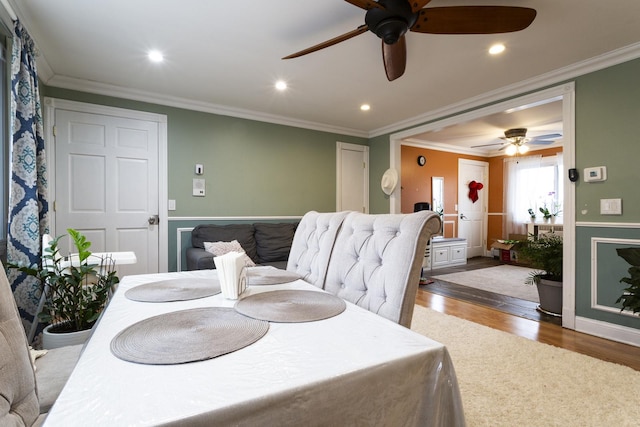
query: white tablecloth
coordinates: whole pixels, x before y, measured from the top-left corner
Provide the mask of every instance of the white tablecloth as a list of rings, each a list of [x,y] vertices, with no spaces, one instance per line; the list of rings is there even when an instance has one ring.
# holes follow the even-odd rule
[[[195,300],[164,303],[147,303],[128,300],[123,294],[135,285],[181,277],[212,277],[216,270],[128,276],[124,278],[97,326],[69,380],[46,420],[46,426],[140,426],[164,424],[213,426],[244,425],[287,426],[343,426],[365,425],[408,426],[463,426],[464,418],[457,382],[448,352],[443,345],[349,303],[345,312],[326,320],[301,323],[271,323],[268,333],[257,342],[236,352],[202,362],[162,366],[131,363],[119,359],[110,353],[110,343],[114,336],[128,326],[151,316],[183,309],[214,306],[233,307],[234,301],[224,299],[221,294]],[[280,289],[320,290],[300,280],[290,284],[249,287],[248,294]]]

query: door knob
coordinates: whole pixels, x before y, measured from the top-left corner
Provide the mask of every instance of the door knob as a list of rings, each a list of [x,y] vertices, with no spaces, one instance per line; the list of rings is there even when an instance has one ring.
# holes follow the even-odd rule
[[[148,218],[148,223],[151,225],[155,225],[159,224],[159,215],[154,215]]]

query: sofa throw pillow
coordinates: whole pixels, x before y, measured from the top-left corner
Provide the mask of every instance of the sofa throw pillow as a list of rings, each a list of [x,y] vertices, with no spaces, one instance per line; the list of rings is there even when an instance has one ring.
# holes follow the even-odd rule
[[[213,254],[215,256],[219,256],[224,255],[230,252],[239,252],[243,253],[245,258],[244,263],[246,267],[252,267],[256,265],[246,253],[240,244],[237,240],[234,240],[230,242],[225,242],[221,241],[217,242],[204,242],[204,246],[206,251]]]
[[[238,241],[246,253],[254,262],[258,262],[258,258],[256,250],[256,244],[254,236],[254,228],[252,224],[231,224],[225,225],[201,224],[192,229],[192,246],[196,248],[200,248],[204,249],[204,242],[229,242],[234,240]]]
[[[254,223],[258,261],[260,263],[284,261],[288,260],[294,235],[297,227],[297,223]]]

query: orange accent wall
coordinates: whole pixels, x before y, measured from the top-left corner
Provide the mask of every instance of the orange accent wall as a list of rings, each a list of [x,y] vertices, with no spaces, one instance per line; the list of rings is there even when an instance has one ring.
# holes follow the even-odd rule
[[[443,233],[445,237],[458,237],[453,233],[458,230],[457,221],[457,213],[454,209],[457,202],[458,159],[469,159],[489,162],[488,205],[488,217],[487,250],[495,240],[508,238],[504,233],[503,221],[504,203],[503,199],[504,189],[504,158],[509,156],[487,157],[460,154],[402,145],[401,150],[401,176],[399,185],[401,190],[401,212],[406,213],[413,212],[415,202],[432,202],[431,183],[431,177],[444,177],[445,205],[445,225]],[[535,151],[535,155],[550,156],[562,151],[561,147]],[[420,155],[426,156],[426,166],[419,166],[417,160]]]

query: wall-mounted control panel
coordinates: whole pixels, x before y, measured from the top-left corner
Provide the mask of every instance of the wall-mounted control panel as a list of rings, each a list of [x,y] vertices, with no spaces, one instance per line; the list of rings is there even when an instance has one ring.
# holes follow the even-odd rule
[[[204,197],[205,195],[205,179],[193,179],[193,196]]]
[[[593,167],[585,168],[583,178],[585,182],[599,182],[607,180],[607,170],[606,166],[599,166],[597,167]]]

